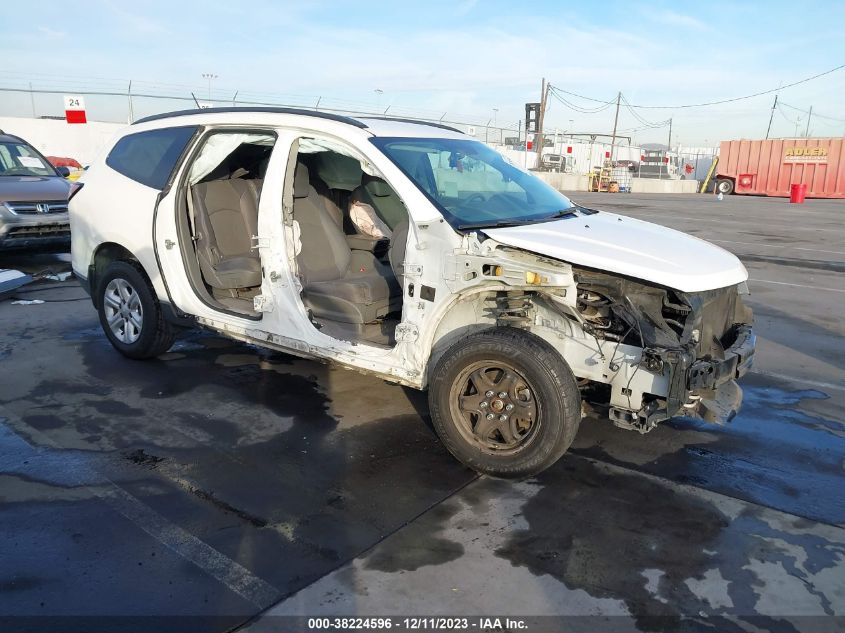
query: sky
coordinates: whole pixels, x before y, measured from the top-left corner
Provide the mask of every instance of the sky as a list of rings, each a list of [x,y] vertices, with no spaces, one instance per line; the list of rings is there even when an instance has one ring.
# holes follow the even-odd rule
[[[614,101],[619,92],[633,105],[678,105],[726,99],[778,87],[845,63],[845,2],[614,2],[431,0],[425,2],[329,1],[128,2],[93,0],[77,5],[48,1],[1,3],[0,14],[0,88],[60,90],[62,94],[30,94],[0,90],[0,116],[61,115],[63,95],[86,91],[125,92],[131,79],[134,92],[209,100],[209,84],[202,73],[213,73],[210,101],[221,106],[237,99],[327,107],[441,118],[451,121],[517,127],[527,101],[539,101],[543,77],[556,88],[604,101]],[[774,94],[706,108],[636,109],[641,120],[623,106],[617,128],[638,142],[667,142],[668,125],[646,126],[671,119],[673,144],[711,145],[728,138],[762,138],[767,131]],[[773,113],[772,136],[804,134],[810,106],[817,115],[810,120],[810,135],[837,136],[845,135],[845,69],[779,93],[782,106]],[[603,104],[564,94],[570,106],[550,97],[546,130],[611,133],[615,106],[592,114],[583,112]],[[89,119],[127,121],[127,97],[85,96]],[[132,102],[135,116],[193,106],[193,102],[135,97]]]

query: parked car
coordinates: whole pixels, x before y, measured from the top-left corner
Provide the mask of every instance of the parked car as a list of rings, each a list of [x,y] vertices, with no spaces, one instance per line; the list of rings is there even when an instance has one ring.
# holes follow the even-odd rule
[[[70,233],[67,210],[67,203],[71,184],[64,178],[70,173],[66,167],[55,168],[43,155],[21,138],[0,131],[0,251],[24,248],[44,248],[55,249],[68,248],[70,244]]]
[[[91,295],[106,336],[117,350],[131,358],[150,358],[168,350],[178,326],[200,326],[236,339],[304,357],[327,360],[427,392],[434,428],[452,454],[474,470],[498,476],[525,476],[549,467],[571,446],[583,414],[582,400],[605,410],[615,425],[645,433],[672,416],[689,415],[719,422],[733,415],[742,396],[735,380],[749,369],[754,351],[751,311],[745,305],[747,272],[735,256],[703,241],[657,225],[579,206],[479,141],[443,125],[372,118],[355,118],[280,108],[219,108],[151,116],[127,127],[104,157],[90,166],[70,203],[73,270]]]

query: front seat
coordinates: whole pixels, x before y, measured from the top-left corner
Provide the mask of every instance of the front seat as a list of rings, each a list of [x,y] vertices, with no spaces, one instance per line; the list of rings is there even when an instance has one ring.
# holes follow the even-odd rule
[[[407,219],[408,215],[407,209],[395,191],[381,178],[365,175],[362,184],[354,190],[351,197],[352,201],[359,201],[371,206],[382,221],[393,231],[402,221]]]
[[[203,278],[213,288],[229,290],[259,286],[261,282],[261,270],[260,257],[257,250],[252,249],[252,236],[257,234],[257,219],[258,213],[256,191],[248,181],[239,179],[228,179],[197,183],[191,187],[195,246]]]
[[[312,184],[320,196],[324,197],[328,210],[338,225],[344,228],[344,215],[342,208],[346,208],[346,203],[351,192],[362,184],[362,172],[360,162],[355,158],[329,151],[313,154],[310,175],[317,177],[312,179]]]
[[[325,199],[310,185],[308,169],[302,164],[297,164],[295,173],[293,214],[300,227],[301,250],[297,258],[303,289],[303,301],[315,317],[356,324],[369,323],[401,307],[401,290],[389,268],[379,262],[371,253],[364,251],[352,251],[347,244],[345,235],[328,210]]]

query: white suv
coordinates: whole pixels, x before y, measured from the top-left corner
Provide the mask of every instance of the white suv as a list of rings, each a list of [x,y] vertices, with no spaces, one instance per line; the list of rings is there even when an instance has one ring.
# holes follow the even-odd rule
[[[742,303],[747,272],[734,255],[693,237],[641,221],[581,207],[478,141],[443,125],[392,119],[354,118],[280,108],[221,108],[148,117],[121,132],[106,155],[90,166],[70,204],[73,269],[91,295],[106,336],[119,351],[132,358],[148,358],[167,351],[179,326],[201,326],[240,340],[305,357],[331,361],[418,389],[428,389],[432,421],[443,442],[460,461],[481,472],[501,476],[525,476],[549,467],[570,447],[588,402],[601,409],[620,427],[646,432],[673,415],[697,415],[716,422],[731,417],[742,397],[734,379],[747,372],[755,349],[750,310]]]

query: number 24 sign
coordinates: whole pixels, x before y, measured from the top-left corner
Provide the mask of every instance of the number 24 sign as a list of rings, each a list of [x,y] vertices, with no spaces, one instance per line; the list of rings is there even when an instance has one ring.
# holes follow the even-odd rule
[[[85,105],[84,98],[80,96],[65,96],[64,99],[65,110],[85,110]]]

